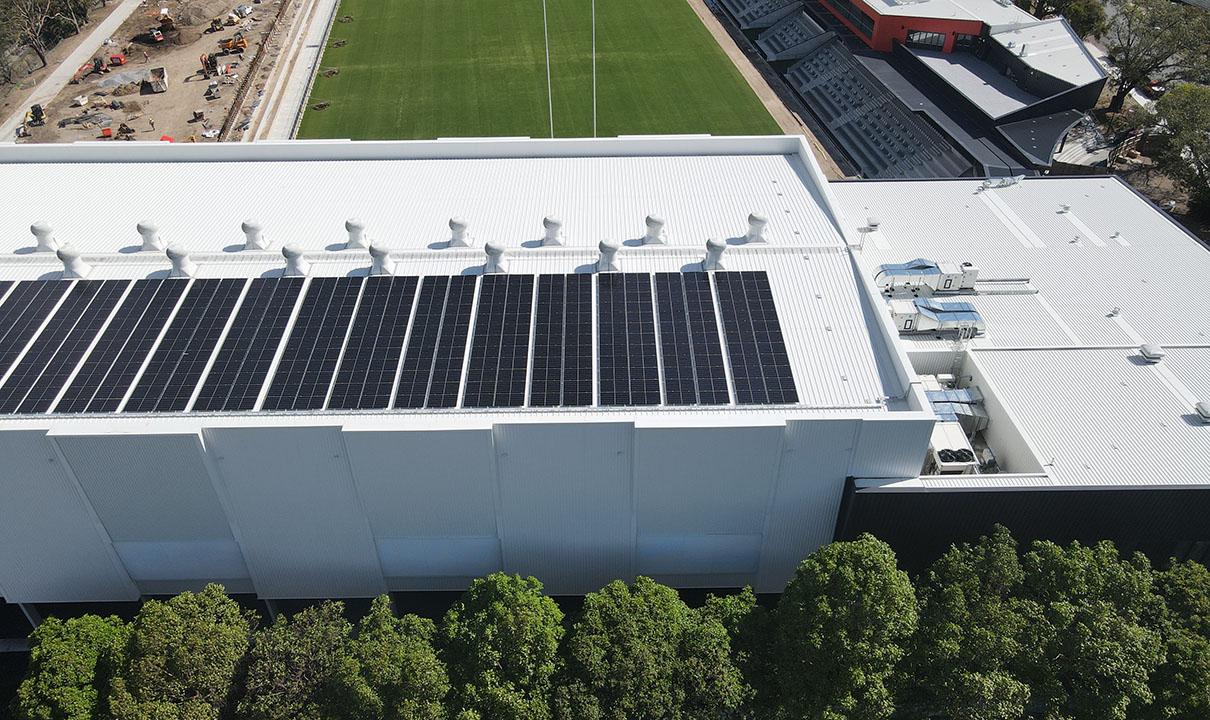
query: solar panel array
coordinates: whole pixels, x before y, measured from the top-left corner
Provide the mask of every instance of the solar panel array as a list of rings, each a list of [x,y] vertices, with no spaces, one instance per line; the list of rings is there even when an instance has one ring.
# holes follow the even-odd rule
[[[298,411],[410,408],[608,407],[797,403],[797,394],[768,279],[764,272],[634,273],[396,277],[104,280],[0,282],[0,414],[35,413]]]

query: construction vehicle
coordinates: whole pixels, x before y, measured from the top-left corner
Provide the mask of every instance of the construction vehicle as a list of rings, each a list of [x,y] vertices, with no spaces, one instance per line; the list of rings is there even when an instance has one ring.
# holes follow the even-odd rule
[[[41,104],[35,104],[30,107],[25,119],[25,124],[29,126],[41,126],[45,124],[46,117],[44,109]]]
[[[209,32],[214,33],[222,31],[224,26],[222,19],[218,18],[213,18],[210,23]]]
[[[223,54],[236,53],[242,53],[248,48],[248,42],[241,32],[237,32],[233,37],[220,40],[219,45]]]
[[[167,89],[167,76],[165,67],[158,67],[150,69],[148,78],[142,81],[151,93],[164,93]]]
[[[170,33],[176,31],[175,20],[171,16],[167,8],[161,8],[159,15],[160,30],[164,33]]]
[[[148,30],[144,37],[147,42],[154,44],[163,42],[165,38],[163,32],[157,27],[153,27]]]
[[[121,66],[127,64],[127,56],[123,53],[110,54],[108,62],[110,67]]]

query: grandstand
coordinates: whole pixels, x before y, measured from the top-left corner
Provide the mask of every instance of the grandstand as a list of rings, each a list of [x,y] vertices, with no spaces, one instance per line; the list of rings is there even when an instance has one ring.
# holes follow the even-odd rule
[[[760,35],[757,40],[757,45],[768,60],[774,62],[800,59],[808,55],[833,37],[834,33],[825,30],[808,15],[804,12],[797,12],[786,17]]]
[[[802,6],[800,0],[721,0],[722,5],[735,19],[743,30],[761,29],[771,27],[782,19],[801,10]]]

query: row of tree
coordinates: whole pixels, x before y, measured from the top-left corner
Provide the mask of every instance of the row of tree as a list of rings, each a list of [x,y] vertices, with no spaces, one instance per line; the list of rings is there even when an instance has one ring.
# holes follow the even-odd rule
[[[48,51],[63,38],[79,33],[83,25],[87,23],[91,9],[99,5],[104,6],[108,0],[0,0],[0,83],[6,82],[11,83],[17,80],[18,63],[14,62],[16,53],[23,48],[28,48],[36,55],[42,67],[48,66]]]
[[[956,546],[914,582],[898,568],[891,548],[871,536],[825,546],[803,561],[774,608],[760,607],[751,592],[709,597],[703,607],[691,608],[671,589],[644,577],[629,585],[617,581],[588,596],[570,621],[534,578],[495,574],[475,581],[439,624],[412,615],[396,616],[384,595],[353,628],[338,603],[326,602],[263,626],[215,586],[162,601],[147,601],[131,624],[115,618],[48,619],[31,635],[31,662],[12,709],[19,720],[355,719],[360,720],[718,720],[722,718],[842,720],[929,719],[978,720],[1204,720],[1210,716],[1210,571],[1191,561],[1155,571],[1141,555],[1123,559],[1109,542],[1092,547],[1037,542],[1022,554],[1002,528],[975,544]]]

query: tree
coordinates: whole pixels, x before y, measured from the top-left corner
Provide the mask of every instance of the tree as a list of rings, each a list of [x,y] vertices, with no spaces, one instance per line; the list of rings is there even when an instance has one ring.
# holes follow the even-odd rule
[[[1017,0],[1017,5],[1038,18],[1057,16],[1063,16],[1081,38],[1100,34],[1104,30],[1107,16],[1103,6],[1099,0]]]
[[[1021,657],[1017,671],[1032,688],[1031,706],[1044,716],[1074,720],[1124,720],[1137,714],[1153,699],[1148,684],[1149,676],[1163,658],[1159,635],[1144,625],[1145,618],[1156,616],[1160,601],[1153,592],[1151,566],[1141,554],[1122,561],[1112,543],[1104,542],[1088,548],[1075,541],[1065,549],[1051,542],[1036,542],[1022,560],[1025,627],[1021,642],[1037,651]]]
[[[721,621],[690,609],[673,589],[641,576],[630,586],[615,580],[597,592],[585,595],[582,613],[565,640],[563,652],[564,665],[556,693],[555,715],[568,720],[587,718],[626,720],[633,718],[681,718],[685,720],[714,720],[737,708],[745,697],[741,675],[731,661],[728,634]]]
[[[744,587],[741,592],[720,596],[712,594],[708,596],[705,605],[698,611],[705,619],[719,622],[729,635],[731,661],[739,671],[743,680],[743,703],[738,711],[730,714],[737,718],[763,718],[770,715],[772,706],[768,701],[771,691],[770,685],[766,680],[771,674],[768,668],[766,647],[771,637],[771,613],[757,603],[756,598],[750,587]]]
[[[803,560],[784,592],[775,611],[771,666],[776,686],[778,717],[826,720],[879,720],[891,716],[894,706],[887,684],[917,623],[917,609],[913,588],[907,574],[898,569],[892,548],[866,533],[853,542],[833,542]]]
[[[1203,720],[1210,717],[1210,570],[1195,562],[1175,563],[1170,569],[1156,575],[1156,591],[1164,601],[1163,613],[1158,622],[1165,647],[1165,659],[1151,675],[1150,686],[1155,699],[1145,714],[1151,720]]]
[[[1021,642],[1026,620],[1019,598],[1024,577],[1015,542],[1005,528],[997,526],[993,534],[972,545],[957,545],[934,563],[918,585],[920,623],[899,675],[899,710],[911,717],[957,720],[1016,720],[1023,716],[1030,694],[1028,686],[1012,670],[1023,653],[1032,651]]]
[[[348,653],[351,626],[343,617],[344,605],[339,602],[328,601],[317,606],[304,609],[290,618],[280,615],[273,624],[255,634],[249,658],[245,692],[237,707],[237,717],[246,720],[321,720],[339,717],[358,718],[364,716],[360,709],[369,702],[369,692],[360,678],[358,662]]]
[[[166,601],[149,600],[143,605],[133,623],[122,663],[112,682],[109,705],[113,720],[214,720],[227,710],[233,681],[248,649],[253,617],[242,612],[237,604],[225,595],[222,585],[209,584],[199,593],[184,592]]]
[[[1210,214],[1210,87],[1186,83],[1174,87],[1155,104],[1156,127],[1158,131],[1159,149],[1154,158],[1167,175],[1175,180],[1189,193],[1191,204],[1200,211]]]
[[[432,621],[412,615],[396,618],[391,610],[389,597],[384,595],[375,599],[368,614],[360,622],[356,638],[351,645],[351,651],[359,663],[361,673],[372,695],[372,708],[365,716],[365,720],[441,720],[445,717],[444,700],[450,688],[447,672],[433,645],[436,629]]]
[[[451,688],[447,703],[453,716],[462,720],[477,718],[496,720],[543,720],[550,716],[549,697],[552,679],[556,670],[558,646],[563,634],[562,613],[552,599],[543,595],[541,582],[531,577],[495,573],[476,580],[445,616],[441,630],[441,653],[450,676]]]
[[[1119,72],[1113,81],[1115,89],[1109,108],[1113,112],[1121,112],[1126,96],[1134,89],[1144,85],[1153,79],[1166,81],[1179,80],[1205,80],[1210,72],[1210,53],[1206,52],[1207,39],[1210,35],[1210,12],[1193,6],[1162,0],[1111,0],[1116,12],[1102,37]]]
[[[47,25],[56,14],[54,8],[55,0],[9,0],[5,9],[7,16],[5,20],[13,30],[18,42],[32,49],[38,57],[42,67],[46,67],[48,63],[47,56],[48,48],[45,35]]]
[[[45,620],[30,636],[30,658],[26,677],[19,687],[13,707],[15,720],[93,720],[107,688],[113,668],[127,639],[129,629],[119,617],[85,616],[64,621],[52,617]]]

